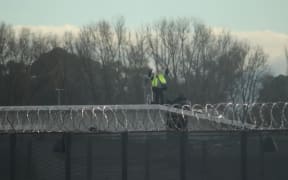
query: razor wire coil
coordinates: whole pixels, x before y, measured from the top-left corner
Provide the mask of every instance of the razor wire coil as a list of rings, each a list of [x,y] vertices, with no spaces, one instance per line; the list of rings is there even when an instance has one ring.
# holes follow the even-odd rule
[[[181,130],[193,131],[196,130],[226,130],[249,129],[287,129],[288,125],[287,117],[288,115],[288,102],[275,102],[273,103],[261,103],[241,104],[223,103],[202,105],[198,104],[191,105],[189,104],[182,105],[178,104],[168,105],[153,105],[149,104],[141,105],[102,105],[80,106],[32,106],[0,107],[0,128],[1,132],[13,131],[20,132],[67,132],[71,131],[76,132],[100,132],[105,131],[109,132],[128,131],[152,131]]]

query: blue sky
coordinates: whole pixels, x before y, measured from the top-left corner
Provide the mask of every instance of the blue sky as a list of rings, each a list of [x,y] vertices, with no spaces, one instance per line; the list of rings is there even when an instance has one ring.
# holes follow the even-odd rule
[[[11,24],[18,25],[54,25],[71,24],[79,26],[101,19],[109,19],[121,15],[125,17],[128,26],[138,26],[144,23],[150,23],[163,17],[193,17],[198,18],[209,25],[226,27],[237,30],[269,30],[286,33],[288,32],[288,23],[286,23],[288,18],[288,0],[101,0],[13,0],[0,0],[1,4],[0,9],[0,21],[4,21]]]
[[[152,23],[164,17],[170,18],[185,17],[198,19],[207,25],[217,28],[224,28],[231,31],[234,35],[248,40],[257,45],[262,46],[265,51],[270,55],[270,63],[274,69],[280,73],[285,71],[284,45],[288,47],[288,0],[100,0],[5,0],[0,0],[0,21],[17,26],[25,26],[34,27],[41,26],[41,30],[45,29],[54,31],[55,29],[49,27],[58,27],[57,31],[59,31],[59,27],[66,25],[63,29],[67,28],[68,24],[70,29],[77,28],[90,23],[105,19],[110,21],[119,16],[124,16],[127,27],[139,27],[144,24]]]

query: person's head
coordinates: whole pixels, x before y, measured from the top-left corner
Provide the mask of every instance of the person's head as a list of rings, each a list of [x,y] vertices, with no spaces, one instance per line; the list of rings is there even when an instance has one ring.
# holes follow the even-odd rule
[[[165,70],[165,75],[167,76],[169,73],[169,69],[167,67]]]
[[[151,76],[153,72],[153,71],[150,67],[148,70],[148,75]]]

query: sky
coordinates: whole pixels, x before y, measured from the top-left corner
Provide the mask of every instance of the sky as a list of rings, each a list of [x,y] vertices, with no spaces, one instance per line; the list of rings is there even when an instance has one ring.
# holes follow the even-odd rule
[[[72,30],[77,29],[82,26],[102,19],[111,20],[122,15],[125,18],[127,27],[139,27],[142,25],[152,23],[162,18],[172,18],[185,17],[197,19],[209,26],[217,28],[223,28],[232,32],[232,34],[241,39],[245,39],[256,45],[260,45],[269,56],[269,63],[274,74],[285,73],[286,65],[284,54],[284,47],[288,45],[288,25],[287,21],[288,17],[288,0],[0,0],[0,21],[20,27],[25,26],[37,28],[46,31],[59,31],[68,29]]]

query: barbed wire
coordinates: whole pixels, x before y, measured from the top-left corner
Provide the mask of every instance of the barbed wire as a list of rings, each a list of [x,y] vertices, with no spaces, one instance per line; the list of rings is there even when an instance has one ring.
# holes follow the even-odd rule
[[[154,105],[150,104],[140,105],[101,105],[79,106],[13,106],[0,107],[0,128],[1,132],[13,131],[20,132],[110,132],[133,131],[165,131],[169,130],[184,131],[211,130],[227,130],[250,129],[286,129],[288,126],[287,116],[288,116],[288,102],[276,102],[274,103],[263,103],[241,104],[224,103],[200,105],[201,104],[188,105],[182,105],[178,104],[170,105]]]

